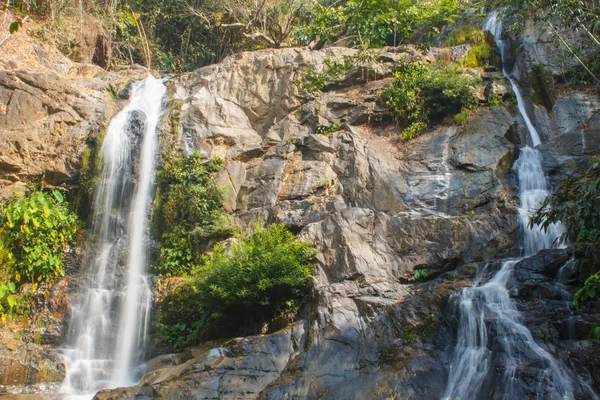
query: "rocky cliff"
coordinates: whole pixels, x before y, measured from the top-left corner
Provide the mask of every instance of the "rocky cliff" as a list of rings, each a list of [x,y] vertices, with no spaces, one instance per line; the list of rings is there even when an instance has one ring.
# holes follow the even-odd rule
[[[511,168],[526,137],[517,109],[509,101],[503,106],[478,108],[462,126],[442,124],[409,142],[396,140],[397,130],[378,101],[380,89],[390,81],[393,63],[401,59],[440,57],[437,49],[423,55],[413,48],[389,48],[379,52],[376,74],[370,74],[365,66],[355,65],[342,81],[328,86],[318,95],[304,95],[297,84],[306,69],[324,64],[326,57],[352,55],[354,50],[333,48],[317,51],[293,48],[237,54],[219,63],[167,81],[171,93],[160,133],[163,154],[174,151],[197,152],[206,159],[217,155],[226,161],[218,179],[228,197],[226,207],[242,230],[256,223],[282,222],[316,247],[313,299],[297,322],[274,334],[212,342],[178,355],[162,355],[148,363],[148,373],[137,387],[99,392],[96,399],[315,398],[340,399],[400,398],[423,399],[440,398],[446,385],[457,325],[452,295],[470,283],[478,266],[496,259],[519,256],[516,179]],[[140,72],[107,73],[75,66],[66,73],[25,71],[6,63],[0,74],[0,104],[6,104],[1,116],[0,171],[4,195],[23,187],[25,180],[40,175],[56,186],[76,179],[79,155],[119,104],[108,89],[123,86]],[[556,290],[556,270],[570,258],[565,251],[548,251],[520,263],[513,294],[535,339],[586,377],[595,388],[600,387],[600,370],[585,339],[591,318],[570,309],[562,291]],[[529,108],[544,138],[543,150],[547,169],[557,177],[569,174],[588,157],[599,153],[600,133],[598,126],[600,103],[595,93],[568,92],[561,95],[551,110],[530,103]],[[480,91],[482,99],[492,91],[504,96],[511,88],[499,72],[479,71],[484,81]],[[416,284],[407,281],[418,268],[428,271],[428,281]],[[522,83],[526,86],[526,69],[538,61],[520,59]],[[562,288],[568,292],[580,278],[574,270]],[[319,126],[339,125],[340,129],[328,135],[316,133]],[[562,321],[572,317],[574,337]],[[528,45],[537,48],[547,44],[531,40]],[[525,389],[534,395],[535,383]]]
[[[136,398],[198,399],[203,398],[356,398],[440,398],[445,388],[457,323],[452,300],[458,289],[470,284],[477,265],[491,260],[518,255],[515,178],[511,170],[519,146],[528,141],[515,106],[483,107],[472,114],[464,126],[441,125],[410,142],[393,141],[395,127],[384,124],[385,114],[377,101],[377,91],[387,83],[393,61],[414,56],[415,51],[388,49],[378,54],[381,68],[376,78],[370,78],[356,65],[341,84],[327,86],[320,96],[302,96],[297,83],[304,69],[322,64],[327,56],[339,56],[352,50],[332,48],[322,51],[291,49],[245,53],[170,81],[178,127],[174,141],[165,130],[163,144],[186,151],[197,151],[204,157],[218,156],[227,161],[219,179],[230,199],[228,208],[241,228],[255,223],[283,222],[317,247],[314,278],[314,299],[299,322],[272,335],[236,339],[195,349],[177,358],[170,356],[155,360],[139,386],[125,390],[103,391],[97,399]],[[514,294],[536,339],[583,374],[598,368],[591,364],[585,340],[590,317],[576,316],[576,337],[567,335],[564,322],[572,311],[553,283],[557,269],[569,258],[565,252],[550,251],[520,264]],[[558,176],[568,173],[588,155],[597,154],[598,132],[594,122],[600,107],[595,94],[567,93],[549,110],[529,104],[546,141],[544,147],[546,166]],[[499,73],[483,72],[484,86],[501,94],[511,91]],[[407,280],[417,268],[429,271],[429,282],[414,285]],[[318,127],[336,124],[342,128],[329,136],[316,133]],[[535,384],[524,389],[534,396]],[[539,367],[530,366],[532,377]],[[589,380],[598,384],[597,374]]]

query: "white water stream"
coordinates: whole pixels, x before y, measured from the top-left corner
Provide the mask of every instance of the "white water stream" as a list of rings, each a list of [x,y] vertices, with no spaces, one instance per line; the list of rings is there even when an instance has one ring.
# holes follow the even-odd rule
[[[496,273],[492,265],[487,265],[479,270],[473,286],[462,290],[458,297],[459,326],[453,360],[450,367],[449,381],[442,399],[480,399],[484,398],[511,399],[529,398],[531,394],[524,392],[523,381],[527,375],[537,374],[536,396],[540,399],[574,399],[574,383],[588,392],[589,398],[597,398],[594,393],[558,360],[536,343],[510,296],[510,282],[513,269],[520,260],[504,261]],[[544,175],[541,152],[526,145],[521,151],[513,170],[518,175],[520,204],[519,211],[523,235],[523,252],[525,257],[535,255],[538,251],[552,247],[563,229],[560,224],[551,226],[546,232],[538,228],[528,229],[529,215],[549,194],[546,175]],[[531,144],[535,147],[542,142],[528,115],[520,88],[504,69],[503,74],[508,78],[518,101],[518,107],[530,135]],[[502,38],[502,23],[497,10],[488,15],[482,27],[493,34],[504,58],[505,44]]]
[[[113,118],[107,130],[101,150],[103,167],[94,201],[90,245],[84,260],[86,268],[78,297],[72,303],[72,314],[64,356],[66,367],[66,378],[61,391],[73,398],[90,399],[100,389],[134,384],[139,377],[137,369],[143,361],[143,352],[148,326],[151,303],[151,291],[146,272],[146,239],[149,209],[152,198],[155,175],[155,163],[158,145],[157,128],[161,116],[166,89],[162,81],[150,76],[134,86],[129,104]]]

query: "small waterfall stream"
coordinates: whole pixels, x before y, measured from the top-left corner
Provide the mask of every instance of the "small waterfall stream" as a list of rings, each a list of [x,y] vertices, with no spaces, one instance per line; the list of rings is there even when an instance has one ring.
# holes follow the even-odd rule
[[[511,273],[520,260],[507,260],[502,263],[499,270],[491,263],[479,269],[472,287],[463,289],[458,295],[457,304],[459,319],[457,342],[450,368],[448,384],[442,399],[512,399],[529,398],[530,393],[525,393],[518,381],[538,370],[536,391],[538,399],[574,399],[574,384],[586,391],[589,398],[597,398],[594,393],[558,360],[536,343],[531,333],[523,323],[522,318],[510,295]],[[552,247],[564,228],[559,224],[551,226],[547,231],[528,227],[530,213],[549,195],[547,180],[542,167],[542,154],[534,148],[541,143],[540,137],[527,114],[522,94],[517,84],[504,69],[503,73],[510,82],[518,102],[518,107],[527,127],[533,147],[526,146],[522,148],[513,169],[518,177],[520,203],[519,212],[523,235],[523,257],[535,255],[538,251]],[[502,23],[497,10],[488,15],[482,27],[493,34],[500,49],[504,62],[505,42],[501,39]]]
[[[151,304],[151,291],[146,272],[146,239],[149,206],[152,200],[158,142],[157,128],[162,112],[162,103],[167,91],[162,81],[150,76],[134,86],[129,104],[113,118],[107,130],[101,150],[103,167],[94,200],[90,242],[84,262],[86,268],[78,296],[72,303],[72,313],[67,342],[69,346],[64,351],[67,377],[61,390],[75,398],[91,398],[100,389],[134,384],[139,377],[136,369],[142,362]]]

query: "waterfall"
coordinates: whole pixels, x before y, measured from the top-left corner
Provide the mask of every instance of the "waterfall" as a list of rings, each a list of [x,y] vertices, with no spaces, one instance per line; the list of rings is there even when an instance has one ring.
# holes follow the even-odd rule
[[[449,373],[449,381],[442,399],[478,399],[483,398],[506,399],[528,398],[531,393],[525,393],[521,384],[525,374],[538,371],[536,392],[539,399],[574,399],[574,384],[583,389],[590,398],[597,398],[585,383],[580,381],[558,360],[536,343],[531,333],[523,323],[521,316],[510,296],[510,282],[513,269],[520,260],[505,260],[500,266],[489,264],[479,270],[472,287],[462,289],[457,296],[457,309],[459,316],[457,341]],[[522,148],[513,169],[518,177],[520,202],[519,211],[520,222],[523,232],[523,252],[525,257],[534,255],[541,250],[552,247],[563,230],[561,224],[552,225],[545,231],[535,227],[528,229],[529,215],[549,194],[547,179],[543,170],[541,153],[534,148],[542,142],[527,113],[520,88],[504,68],[503,73],[510,82],[518,102],[518,108],[525,122],[533,148],[526,146]],[[505,61],[505,42],[501,39],[502,23],[497,10],[488,15],[482,27],[493,34]]]
[[[157,128],[161,115],[166,89],[162,81],[150,76],[134,86],[129,104],[113,118],[107,129],[101,149],[103,167],[92,207],[92,222],[89,245],[84,258],[84,270],[80,290],[72,304],[72,313],[64,355],[66,367],[66,379],[61,390],[77,398],[91,398],[100,389],[134,384],[138,376],[137,370],[143,359],[143,349],[147,333],[151,303],[151,290],[146,272],[146,239],[149,209],[152,200],[158,142]]]

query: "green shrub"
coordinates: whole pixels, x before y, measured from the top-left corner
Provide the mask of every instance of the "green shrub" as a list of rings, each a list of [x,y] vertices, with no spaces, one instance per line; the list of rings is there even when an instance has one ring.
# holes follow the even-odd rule
[[[487,104],[492,107],[495,107],[504,105],[504,101],[502,97],[494,92],[491,92],[487,98]]]
[[[212,240],[227,237],[231,232],[231,225],[226,215],[222,210],[223,202],[223,193],[214,180],[214,174],[220,170],[223,162],[219,159],[213,159],[203,164],[198,154],[193,154],[186,157],[180,156],[173,161],[165,164],[158,174],[156,201],[157,205],[154,216],[154,224],[162,244],[157,264],[153,268],[156,273],[166,275],[174,275],[186,272],[199,262],[201,254]]]
[[[389,109],[395,121],[404,126],[408,126],[416,122],[426,123],[438,121],[459,112],[464,108],[470,107],[476,103],[473,87],[479,82],[478,78],[463,72],[458,65],[423,65],[415,63],[404,63],[397,66],[393,81],[382,91],[382,98],[385,104]]]
[[[464,25],[452,32],[444,44],[451,46],[461,45],[469,42],[471,46],[463,61],[464,65],[470,67],[479,67],[492,66],[501,67],[501,55],[493,37],[490,33],[482,31],[479,27],[472,25]]]
[[[411,275],[408,279],[409,282],[417,282],[422,281],[428,278],[429,275],[427,271],[423,269],[419,269],[414,271],[413,275]]]
[[[180,287],[166,299],[159,308],[157,326],[161,337],[166,342],[177,348],[193,344],[202,339],[218,337],[257,333],[263,325],[281,313],[297,307],[305,296],[311,271],[310,260],[314,252],[309,244],[298,241],[284,225],[274,224],[265,229],[256,226],[254,233],[233,243],[230,248],[226,250],[218,244],[213,251],[205,255],[201,265],[191,272],[189,284]]]
[[[535,104],[541,104],[549,110],[551,110],[556,97],[556,91],[554,83],[554,79],[551,72],[545,69],[543,65],[538,64],[533,66],[529,75],[529,79],[532,90],[533,91],[532,98]]]
[[[299,83],[306,94],[314,94],[322,90],[327,84],[342,80],[349,70],[351,66],[349,57],[345,57],[342,61],[334,57],[326,57],[323,66],[320,70],[310,67],[302,77]]]
[[[9,253],[14,278],[16,282],[43,282],[55,279],[63,275],[62,263],[64,251],[74,240],[75,234],[79,226],[77,217],[69,209],[60,192],[55,190],[50,194],[40,191],[31,193],[25,197],[14,197],[4,204],[0,210],[1,239]]]
[[[469,116],[472,111],[472,109],[468,108],[463,108],[459,113],[454,116],[454,123],[457,125],[461,125],[461,126],[465,124]]]
[[[334,124],[326,125],[319,125],[316,130],[316,134],[321,134],[327,136],[329,136],[334,133],[340,130],[341,128],[339,124],[333,123]]]
[[[460,7],[460,3],[455,0],[436,0],[420,3],[408,1],[368,0],[351,0],[340,2],[315,0],[307,7],[294,31],[293,36],[299,44],[304,45],[316,39],[326,42],[335,40],[344,35],[351,46],[383,47],[387,45],[394,46],[411,42],[421,44],[429,42],[439,34],[439,29],[454,18]]]
[[[404,139],[411,140],[419,136],[424,132],[425,132],[427,128],[427,124],[423,122],[416,122],[403,129],[401,134]]]
[[[598,300],[600,290],[600,207],[600,162],[594,162],[587,172],[581,176],[569,176],[558,183],[554,196],[549,196],[531,216],[529,225],[530,229],[547,229],[551,224],[561,222],[565,228],[565,232],[559,239],[559,243],[563,243],[568,239],[572,244],[578,257],[579,266],[589,265],[591,274],[585,281],[582,287],[576,292],[573,300],[576,307],[588,301]],[[591,333],[595,335],[595,328]]]
[[[469,25],[464,25],[452,31],[448,38],[446,39],[445,44],[447,46],[455,46],[464,44],[468,42],[474,45],[483,43],[487,40],[485,34],[478,26],[467,24]]]

